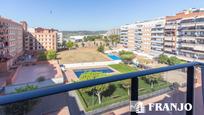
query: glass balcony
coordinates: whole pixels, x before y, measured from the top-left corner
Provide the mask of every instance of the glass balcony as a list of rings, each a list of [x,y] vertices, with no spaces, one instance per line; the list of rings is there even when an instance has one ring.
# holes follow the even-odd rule
[[[100,114],[109,115],[126,115],[130,114],[132,115],[139,114],[134,105],[134,103],[139,101],[145,111],[139,111],[141,112],[145,112],[140,114],[150,115],[200,115],[204,112],[203,99],[202,93],[204,93],[202,84],[204,83],[204,64],[197,62],[192,62],[190,63],[173,65],[156,68],[151,66],[138,65],[134,71],[126,73],[119,74],[115,74],[111,76],[104,77],[90,80],[80,81],[70,81],[69,83],[65,83],[52,86],[38,88],[38,87],[26,85],[33,90],[19,89],[15,91],[19,93],[15,93],[14,92],[7,94],[3,94],[6,89],[6,87],[0,89],[2,95],[0,97],[0,115],[11,114],[16,114],[18,113],[23,114],[34,115],[38,114],[47,115],[55,115],[57,114],[62,115],[66,114],[75,115],[79,115],[83,114],[90,115]],[[171,110],[167,111],[160,108],[157,104],[172,104],[178,103],[177,104],[187,103],[192,105],[192,109],[188,110],[177,111]]]

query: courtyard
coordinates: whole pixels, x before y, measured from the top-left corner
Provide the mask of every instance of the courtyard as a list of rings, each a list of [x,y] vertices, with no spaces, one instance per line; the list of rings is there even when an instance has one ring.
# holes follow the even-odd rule
[[[122,81],[117,81],[119,82],[115,82],[108,84],[110,85],[108,89],[103,93],[102,94],[102,103],[100,104],[98,103],[98,99],[96,95],[92,92],[86,93],[79,90],[76,91],[81,103],[86,111],[91,111],[96,109],[105,107],[106,106],[120,102],[125,101],[129,99],[129,96],[128,89],[123,87],[124,82]],[[146,82],[142,79],[139,79],[139,95],[143,95],[151,93],[155,91],[162,90],[160,89],[168,88],[171,84],[167,82],[162,80],[158,80],[156,84],[155,83],[153,88],[152,89],[151,85]],[[115,74],[120,74],[124,73],[133,72],[139,71],[139,68],[132,67],[125,64],[111,64],[113,65],[109,65],[109,67],[119,72]]]
[[[67,64],[78,63],[91,62],[95,62],[110,61],[111,59],[106,56],[106,55],[99,52],[98,52],[96,48],[79,48],[77,49],[69,50],[58,52],[58,54],[57,58],[59,59],[59,63],[62,64]]]
[[[34,82],[40,77],[44,77],[46,79],[58,78],[63,76],[60,70],[59,64],[58,66],[56,63],[57,62],[52,62],[48,63],[40,63],[35,65],[23,66],[20,68],[19,69],[16,73],[15,78],[13,84],[19,84],[23,83]]]

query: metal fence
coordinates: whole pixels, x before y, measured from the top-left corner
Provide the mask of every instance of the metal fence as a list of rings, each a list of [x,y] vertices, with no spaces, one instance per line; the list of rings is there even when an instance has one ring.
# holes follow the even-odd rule
[[[138,97],[139,82],[138,78],[142,76],[159,73],[178,69],[187,68],[187,91],[186,102],[192,104],[192,106],[194,105],[193,101],[194,93],[191,92],[194,92],[194,67],[196,66],[200,66],[201,68],[202,73],[201,73],[203,78],[204,76],[204,64],[197,62],[190,62],[192,63],[174,65],[172,66],[163,67],[159,68],[144,70],[136,72],[129,73],[117,75],[115,75],[108,77],[79,82],[57,86],[50,87],[46,88],[39,89],[21,93],[8,95],[2,96],[0,96],[0,105],[10,104],[16,102],[18,102],[35,98],[57,94],[64,92],[75,90],[92,86],[103,84],[113,82],[127,79],[131,79],[131,101],[137,101],[139,96]],[[186,112],[187,115],[193,115],[193,111],[194,109],[191,110]],[[132,112],[131,112],[132,115],[138,113]],[[204,84],[204,79],[202,79],[202,84]]]

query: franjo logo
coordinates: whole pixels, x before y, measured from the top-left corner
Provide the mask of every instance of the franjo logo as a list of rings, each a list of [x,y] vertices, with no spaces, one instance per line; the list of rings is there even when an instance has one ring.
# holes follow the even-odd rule
[[[189,103],[149,103],[146,107],[145,109],[145,107],[143,103],[144,102],[138,101],[130,101],[130,111],[132,112],[141,113],[145,113],[146,109],[148,109],[148,111],[171,111],[169,112],[174,111],[190,111],[192,109],[192,105]]]

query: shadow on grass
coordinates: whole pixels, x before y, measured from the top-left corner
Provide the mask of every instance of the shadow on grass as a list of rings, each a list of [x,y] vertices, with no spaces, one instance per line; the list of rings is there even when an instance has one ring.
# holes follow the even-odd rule
[[[103,92],[102,95],[102,96],[107,97],[112,96],[115,90],[116,90],[116,86],[112,84],[109,86],[109,89]]]

